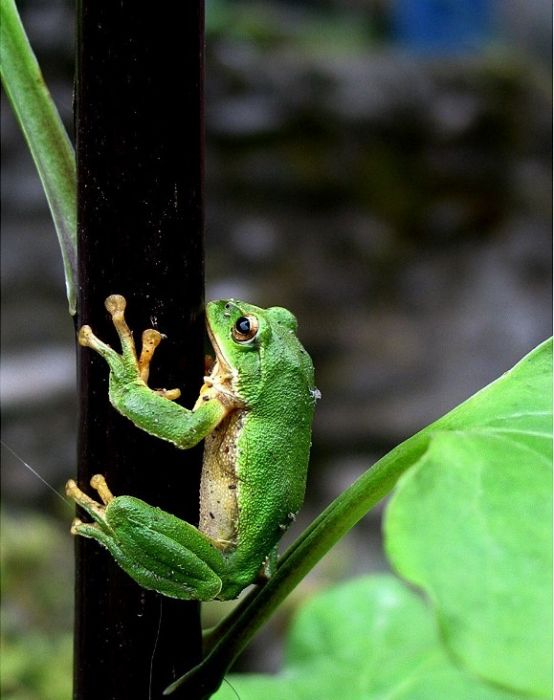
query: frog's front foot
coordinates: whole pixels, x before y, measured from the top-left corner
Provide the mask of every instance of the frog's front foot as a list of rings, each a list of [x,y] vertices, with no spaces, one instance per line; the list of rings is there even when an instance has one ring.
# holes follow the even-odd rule
[[[108,363],[116,379],[123,381],[131,381],[138,378],[147,383],[149,375],[151,361],[157,347],[166,336],[154,329],[148,329],[143,332],[140,356],[137,356],[133,335],[125,319],[126,299],[121,295],[116,294],[108,296],[104,305],[111,315],[114,326],[118,334],[122,349],[121,355],[97,337],[88,325],[81,326],[78,336],[80,345],[89,347],[99,353]],[[154,389],[156,393],[171,401],[180,397],[180,389]]]

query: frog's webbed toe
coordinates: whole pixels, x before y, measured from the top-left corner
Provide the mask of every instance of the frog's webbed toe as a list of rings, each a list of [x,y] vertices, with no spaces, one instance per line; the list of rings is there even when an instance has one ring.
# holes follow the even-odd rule
[[[73,479],[68,480],[65,489],[66,495],[90,514],[96,520],[105,520],[105,513],[106,507],[114,498],[103,475],[95,474],[90,481],[92,488],[98,492],[102,503],[96,501],[81,490]]]
[[[71,534],[97,539],[105,544],[107,538],[111,537],[111,532],[106,520],[106,508],[110,502],[114,500],[114,497],[107,485],[104,476],[96,474],[92,478],[90,484],[99,494],[102,504],[96,501],[81,490],[73,479],[68,480],[65,489],[66,495],[87,512],[92,517],[95,522],[84,522],[78,518],[74,519],[71,526]]]

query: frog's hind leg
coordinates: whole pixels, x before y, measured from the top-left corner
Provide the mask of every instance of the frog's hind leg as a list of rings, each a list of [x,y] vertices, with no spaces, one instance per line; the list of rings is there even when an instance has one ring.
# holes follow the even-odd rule
[[[97,502],[82,491],[72,479],[66,484],[66,493],[93,518],[94,523],[85,523],[78,519],[74,520],[71,530],[73,534],[95,539],[107,548],[119,565],[136,581],[145,588],[154,590],[171,597],[183,599],[210,600],[217,596],[222,588],[222,578],[225,574],[227,565],[223,554],[212,540],[190,524],[162,510],[131,496],[113,496],[103,476],[95,475],[91,480],[91,486],[98,492],[102,503]]]
[[[117,546],[123,555],[119,559],[110,549],[122,567],[143,587],[156,590],[166,595],[182,599],[210,600],[217,596],[221,590],[227,566],[225,558],[214,542],[195,527],[173,515],[131,496],[119,496],[107,506],[107,524],[117,536]]]

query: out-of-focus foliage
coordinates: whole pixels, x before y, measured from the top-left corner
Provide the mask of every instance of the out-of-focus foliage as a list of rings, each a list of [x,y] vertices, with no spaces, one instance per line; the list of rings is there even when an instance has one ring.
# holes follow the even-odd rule
[[[35,633],[9,639],[2,635],[1,655],[2,655],[0,692],[3,700],[69,700],[72,695],[72,660],[73,638],[71,633],[66,632],[62,634],[56,633],[50,635]]]
[[[218,700],[232,700],[238,696],[243,700],[280,700],[284,698],[329,700],[347,696],[349,700],[377,700],[381,698],[393,698],[397,700],[436,700],[442,697],[457,700],[522,700],[521,696],[487,684],[456,666],[442,648],[432,611],[423,601],[394,577],[382,575],[359,578],[318,595],[303,607],[293,622],[287,644],[285,672],[276,677],[257,675],[231,676],[214,697]]]
[[[208,0],[206,4],[206,33],[208,41],[220,38],[250,42],[261,49],[289,47],[298,50],[337,52],[359,50],[368,46],[373,32],[373,25],[366,14],[365,22],[363,13],[345,10],[302,7],[298,5],[294,8],[270,2],[237,2],[233,0]]]
[[[72,684],[72,636],[70,630],[73,609],[72,568],[72,542],[67,530],[63,530],[53,518],[37,514],[13,516],[5,507],[1,521],[2,540],[1,557],[2,613],[1,636],[0,693],[5,700],[70,700]]]

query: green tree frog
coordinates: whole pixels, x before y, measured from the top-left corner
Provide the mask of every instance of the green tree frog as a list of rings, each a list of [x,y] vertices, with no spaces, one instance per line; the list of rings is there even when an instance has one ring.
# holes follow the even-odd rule
[[[71,533],[95,539],[107,548],[119,565],[143,587],[174,598],[203,600],[235,598],[248,585],[272,574],[278,542],[303,502],[311,438],[311,423],[318,392],[315,388],[312,360],[298,340],[296,319],[288,310],[278,307],[263,309],[235,299],[208,302],[206,310],[208,334],[215,352],[215,362],[191,411],[172,401],[180,395],[178,390],[153,390],[147,384],[150,362],[162,335],[152,328],[143,332],[141,353],[137,356],[132,333],[124,318],[126,302],[121,295],[111,295],[105,302],[123,347],[121,355],[95,336],[88,325],[79,331],[79,343],[97,351],[110,366],[109,397],[113,406],[140,428],[185,450],[205,439],[200,495],[200,520],[198,528],[133,496],[113,497],[102,475],[95,475],[90,482],[102,502],[97,502],[81,491],[72,479],[66,484],[66,492],[95,522],[87,523],[75,518]]]

